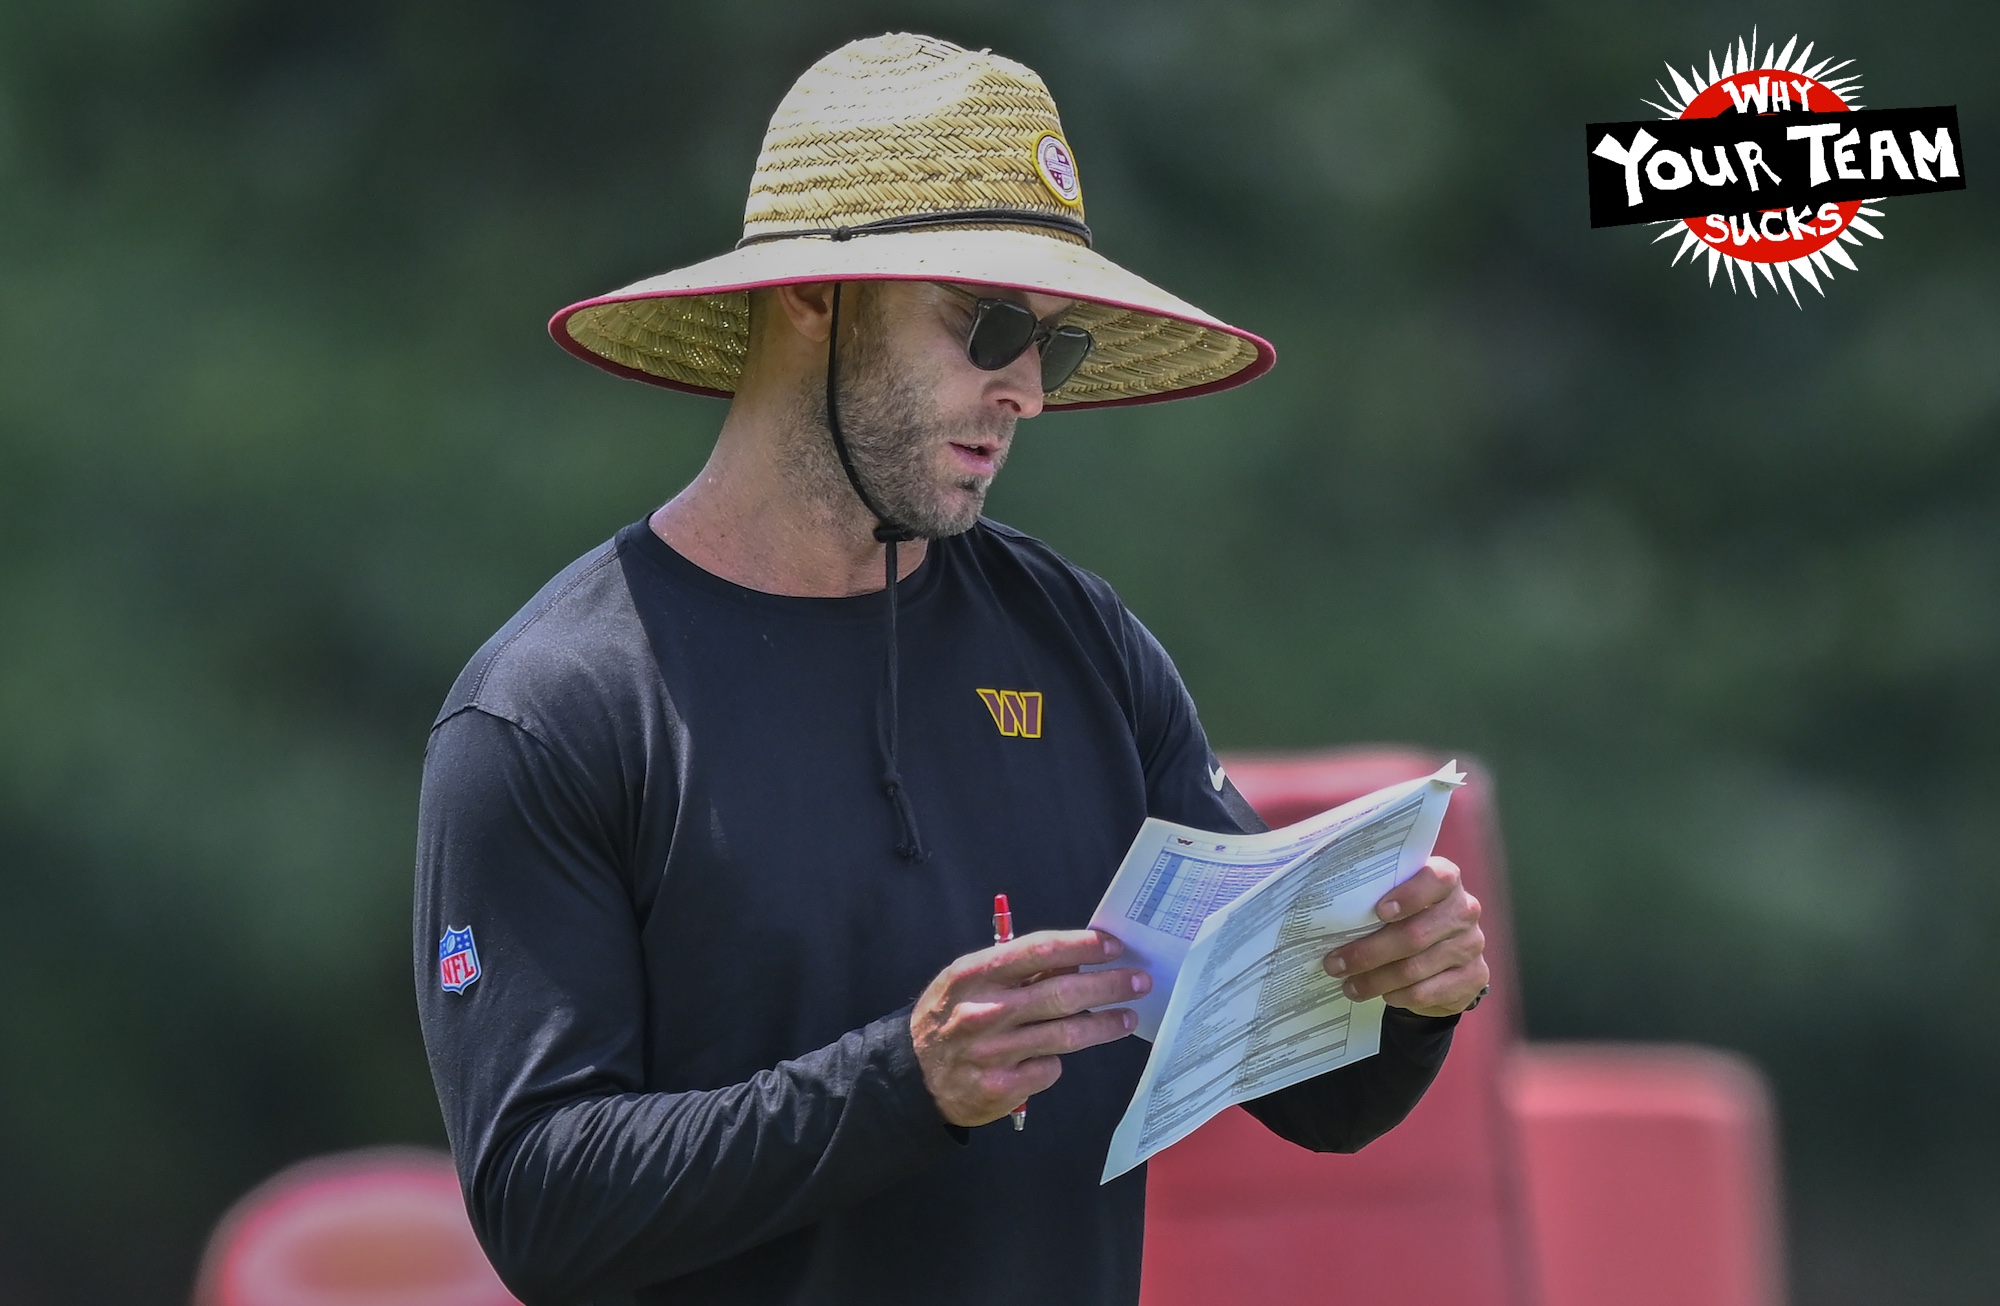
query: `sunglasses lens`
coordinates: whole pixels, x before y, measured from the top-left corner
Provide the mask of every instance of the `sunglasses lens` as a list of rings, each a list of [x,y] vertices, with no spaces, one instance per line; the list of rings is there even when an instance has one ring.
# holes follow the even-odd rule
[[[1094,345],[1094,339],[1087,330],[1073,326],[1057,327],[1042,344],[1040,354],[1044,393],[1053,392],[1070,379],[1085,360]]]
[[[994,371],[1005,367],[1019,357],[1032,340],[1037,324],[1036,316],[1022,305],[1003,300],[981,300],[967,343],[967,350],[971,363],[983,370]]]
[[[1089,332],[1077,326],[1044,327],[1034,313],[1023,305],[1009,300],[979,299],[966,345],[969,361],[982,370],[997,371],[1011,364],[1042,335],[1039,355],[1044,393],[1056,390],[1073,376],[1095,344]]]

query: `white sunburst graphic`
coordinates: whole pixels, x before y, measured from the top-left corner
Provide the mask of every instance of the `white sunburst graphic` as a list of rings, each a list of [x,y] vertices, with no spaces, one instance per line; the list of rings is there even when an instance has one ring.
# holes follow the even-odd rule
[[[1682,236],[1670,267],[1699,246],[1706,251],[1707,280],[1712,287],[1719,266],[1734,292],[1738,276],[1754,298],[1758,293],[1757,274],[1774,290],[1781,285],[1801,308],[1794,273],[1824,298],[1821,279],[1833,280],[1833,263],[1853,272],[1859,269],[1843,245],[1863,247],[1856,230],[1879,241],[1884,235],[1868,219],[1884,216],[1873,199],[1821,205],[1810,223],[1800,224],[1787,209],[1732,216],[1710,215],[1652,224],[1663,228],[1653,243]],[[1712,117],[1727,111],[1766,113],[1787,111],[1840,112],[1864,108],[1854,97],[1862,90],[1859,74],[1834,77],[1854,61],[1826,58],[1811,64],[1814,47],[1810,41],[1794,58],[1797,34],[1779,50],[1774,43],[1756,60],[1757,35],[1754,26],[1750,38],[1726,47],[1719,68],[1713,50],[1708,55],[1706,77],[1692,64],[1687,75],[1668,63],[1673,89],[1655,80],[1665,103],[1641,100],[1668,120]],[[1781,220],[1776,232],[1769,225],[1774,217]],[[1696,254],[1689,266],[1699,266],[1702,255]]]

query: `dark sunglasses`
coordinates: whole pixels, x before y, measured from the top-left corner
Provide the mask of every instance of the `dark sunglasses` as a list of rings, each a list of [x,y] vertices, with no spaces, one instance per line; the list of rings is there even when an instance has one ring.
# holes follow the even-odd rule
[[[1010,300],[980,297],[960,287],[939,282],[947,289],[976,301],[966,343],[967,356],[976,368],[995,372],[1014,362],[1031,346],[1040,346],[1041,380],[1044,393],[1054,392],[1074,375],[1095,345],[1091,333],[1074,325],[1055,325],[1038,317],[1024,305]]]

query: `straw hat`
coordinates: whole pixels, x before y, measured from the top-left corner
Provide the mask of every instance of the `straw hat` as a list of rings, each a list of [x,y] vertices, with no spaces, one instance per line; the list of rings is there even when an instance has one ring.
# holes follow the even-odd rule
[[[1080,408],[1144,402],[1220,390],[1249,380],[1270,368],[1276,354],[1265,340],[1206,314],[1093,251],[1077,167],[1048,90],[1032,69],[996,55],[913,34],[891,34],[850,43],[820,60],[797,81],[771,119],[752,181],[741,243],[730,253],[570,306],[551,319],[550,333],[569,352],[619,375],[695,393],[727,397],[734,391],[748,347],[749,289],[828,280],[925,280],[992,284],[1079,300],[1063,320],[1091,331],[1097,344],[1078,372],[1047,399],[1048,405]]]

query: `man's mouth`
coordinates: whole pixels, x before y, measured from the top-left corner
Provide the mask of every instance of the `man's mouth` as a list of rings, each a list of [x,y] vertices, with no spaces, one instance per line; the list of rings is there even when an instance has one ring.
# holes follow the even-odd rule
[[[980,476],[993,476],[997,469],[997,460],[1001,447],[997,442],[973,441],[951,441],[950,447],[960,467],[964,470]]]

